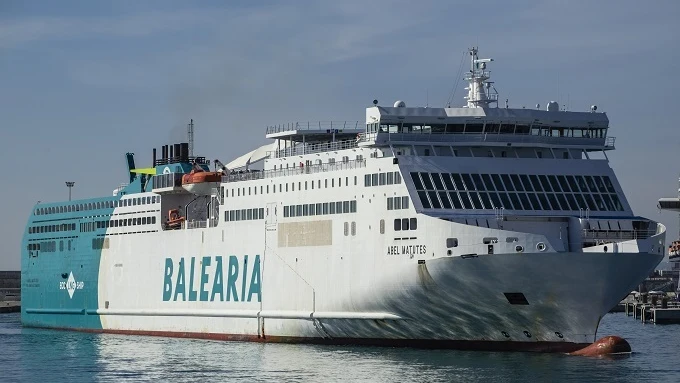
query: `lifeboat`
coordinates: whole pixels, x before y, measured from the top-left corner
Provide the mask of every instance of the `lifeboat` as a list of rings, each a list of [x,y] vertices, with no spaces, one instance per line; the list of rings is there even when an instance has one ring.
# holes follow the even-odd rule
[[[182,188],[188,192],[197,195],[211,195],[213,188],[218,187],[219,183],[221,180],[221,172],[209,172],[195,167],[190,173],[183,175],[182,180]]]

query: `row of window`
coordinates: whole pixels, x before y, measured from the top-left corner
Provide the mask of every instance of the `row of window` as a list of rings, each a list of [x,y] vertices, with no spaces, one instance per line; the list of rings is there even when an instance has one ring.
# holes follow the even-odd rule
[[[109,247],[109,238],[93,238],[92,241],[92,249],[98,250],[101,249],[108,249]]]
[[[160,202],[160,196],[149,196],[145,197],[131,198],[126,199],[105,201],[58,206],[42,208],[38,208],[34,213],[36,215],[41,215],[65,213],[71,212],[112,208],[133,206],[150,204],[154,204]]]
[[[398,218],[394,220],[394,231],[398,231],[417,230],[417,218],[402,218],[400,219]]]
[[[47,241],[43,242],[37,243],[32,243],[28,244],[28,249],[29,251],[38,250],[44,252],[56,252],[56,241]]]
[[[76,223],[66,223],[62,224],[37,226],[28,227],[29,234],[42,233],[62,232],[65,231],[72,231],[76,229]]]
[[[95,221],[96,228],[122,227],[131,226],[145,225],[150,224],[156,224],[156,216],[151,216],[149,217],[142,217],[122,219],[117,219],[102,221]]]
[[[497,134],[519,134],[541,136],[564,137],[591,138],[606,138],[607,128],[575,127],[554,127],[537,124],[533,125],[527,124],[495,121],[485,123],[479,122],[460,124],[434,124],[412,123],[386,124],[375,123],[367,124],[367,133],[389,132],[390,133],[410,133],[439,134],[450,133],[457,134],[468,133],[472,134],[476,133]]]
[[[424,208],[447,209],[490,209],[499,208],[519,210],[560,210],[564,211],[586,209],[597,211],[624,211],[623,207],[608,176],[590,176],[491,174],[461,174],[412,172],[411,176]]]
[[[249,187],[243,187],[233,188],[226,191],[222,188],[221,193],[223,197],[230,197],[252,195],[258,195],[258,188],[259,190],[259,194],[277,193],[277,188],[279,193],[292,191],[296,191],[296,186],[298,191],[307,190],[321,189],[323,180],[323,188],[335,187],[350,186],[350,177],[339,177],[329,179],[293,182],[275,185],[264,185]],[[357,177],[353,176],[353,185],[357,185]]]
[[[409,198],[408,196],[404,196],[402,197],[388,197],[387,200],[387,210],[393,210],[408,209],[409,207]]]
[[[253,208],[249,209],[231,210],[224,212],[225,216],[225,221],[229,222],[230,221],[255,220],[264,219],[264,208]]]
[[[357,209],[357,203],[355,199],[350,201],[342,201],[311,204],[294,205],[284,206],[284,217],[293,217],[323,215],[333,214],[356,213]]]
[[[44,242],[36,243],[31,243],[27,245],[28,251],[38,251],[42,250],[44,252],[56,252],[56,241],[48,241]],[[68,247],[68,251],[75,250],[75,246],[72,246],[72,240],[68,240],[67,243]],[[59,251],[62,252],[64,251],[64,241],[60,239],[59,244]]]
[[[365,187],[375,186],[379,186],[397,184],[401,184],[401,174],[397,171],[393,172],[379,173],[366,174],[364,177],[364,181]]]

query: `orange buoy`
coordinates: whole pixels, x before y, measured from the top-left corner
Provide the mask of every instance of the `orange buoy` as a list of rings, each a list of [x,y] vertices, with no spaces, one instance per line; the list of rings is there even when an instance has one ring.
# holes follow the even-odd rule
[[[631,349],[630,344],[623,338],[616,336],[606,336],[596,341],[590,345],[584,348],[571,353],[569,355],[586,356],[599,356],[622,353],[630,353]]]

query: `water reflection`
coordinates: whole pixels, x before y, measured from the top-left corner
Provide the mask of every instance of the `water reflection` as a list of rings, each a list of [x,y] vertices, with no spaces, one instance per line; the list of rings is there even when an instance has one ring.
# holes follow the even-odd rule
[[[649,380],[674,382],[680,374],[678,351],[680,347],[679,326],[644,326],[621,314],[606,316],[598,336],[617,334],[628,339],[635,352],[626,356],[606,358],[575,357],[558,354],[467,352],[447,350],[423,350],[400,348],[264,344],[81,333],[20,328],[18,316],[0,315],[0,364],[4,373],[0,381],[40,381],[49,382],[70,379],[82,381],[160,381],[187,382],[224,380],[263,381],[345,381],[378,382],[406,381],[411,382],[488,381],[500,382],[519,381],[631,381]]]

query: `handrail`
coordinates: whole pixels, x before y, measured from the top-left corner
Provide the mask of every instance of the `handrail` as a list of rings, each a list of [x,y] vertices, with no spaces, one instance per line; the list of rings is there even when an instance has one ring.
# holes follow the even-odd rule
[[[364,129],[364,124],[359,121],[320,121],[312,122],[308,121],[306,122],[293,122],[280,124],[266,127],[266,134],[278,133],[287,131],[300,130],[325,130],[336,129],[340,131],[347,129]]]
[[[274,158],[279,158],[291,156],[308,154],[340,150],[358,148],[358,140],[346,140],[344,141],[338,141],[320,144],[315,143],[300,145],[294,147],[268,152],[266,153]]]
[[[286,176],[321,173],[322,172],[340,170],[361,168],[366,166],[366,159],[361,159],[359,160],[355,160],[331,163],[326,163],[297,167],[283,169],[260,171],[235,172],[222,177],[222,182],[234,182],[245,181]]]
[[[603,230],[583,229],[583,239],[621,239],[627,240],[636,239],[646,239],[656,235],[656,230],[630,230],[626,231],[618,230]]]

